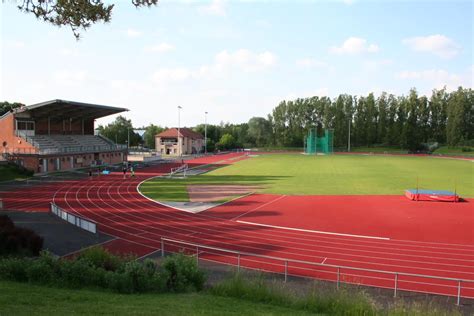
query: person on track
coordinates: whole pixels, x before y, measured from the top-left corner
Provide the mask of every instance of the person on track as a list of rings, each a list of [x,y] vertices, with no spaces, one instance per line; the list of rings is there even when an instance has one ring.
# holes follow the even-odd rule
[[[131,177],[135,177],[135,174],[133,166],[130,167]]]
[[[123,172],[123,179],[127,178],[126,177],[127,169],[126,165],[125,167],[124,165],[122,170]]]

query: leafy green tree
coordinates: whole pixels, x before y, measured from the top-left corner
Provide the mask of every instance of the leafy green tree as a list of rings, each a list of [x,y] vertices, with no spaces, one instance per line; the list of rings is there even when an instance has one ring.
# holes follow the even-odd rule
[[[229,150],[227,149],[232,149],[236,147],[236,142],[234,137],[230,134],[224,134],[219,141],[219,142],[217,145],[218,149]]]
[[[461,86],[456,91],[451,93],[448,100],[447,115],[447,143],[451,146],[463,145],[466,140],[468,140],[471,128],[469,125],[472,121],[470,116],[471,116],[473,104],[469,102],[473,99],[468,96],[468,90],[464,90]]]
[[[0,116],[1,116],[6,113],[13,109],[18,108],[22,106],[24,106],[24,104],[16,102],[11,103],[6,101],[2,102],[0,102]]]
[[[21,11],[29,14],[33,14],[38,19],[59,27],[66,26],[70,27],[76,39],[80,39],[80,29],[85,30],[93,24],[102,22],[107,23],[111,21],[114,4],[105,4],[103,0],[76,0],[72,1],[64,0],[21,0],[17,6]],[[132,4],[137,8],[142,7],[150,7],[158,4],[158,0],[131,0]]]
[[[445,143],[446,139],[446,127],[447,115],[448,93],[446,92],[446,88],[439,90],[433,90],[430,100],[429,105],[430,118],[429,125],[430,132],[429,133],[433,139],[441,143]]]
[[[376,105],[378,113],[377,136],[377,140],[375,141],[379,144],[383,144],[383,143],[387,144],[387,137],[386,137],[388,130],[388,106],[387,95],[384,91],[377,100]]]
[[[252,117],[248,123],[248,135],[253,144],[259,147],[261,147],[269,144],[271,139],[272,129],[270,121],[262,117]]]
[[[146,127],[143,136],[144,145],[148,148],[153,149],[155,149],[155,136],[160,133],[165,129],[157,125],[151,124],[150,125]]]
[[[118,116],[115,121],[105,126],[99,126],[98,128],[100,135],[104,136],[108,138],[113,141],[117,142],[119,144],[127,144],[128,138],[129,136],[130,140],[130,146],[138,146],[142,140],[139,134],[134,132],[133,126],[130,120],[122,116]]]

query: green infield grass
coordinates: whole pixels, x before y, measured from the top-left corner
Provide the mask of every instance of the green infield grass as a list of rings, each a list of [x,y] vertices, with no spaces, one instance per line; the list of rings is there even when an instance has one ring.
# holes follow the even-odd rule
[[[126,295],[96,290],[80,290],[62,289],[12,282],[0,281],[0,315],[315,315],[306,311],[237,299],[217,296],[204,293],[164,294],[142,294]]]
[[[455,190],[463,197],[474,197],[474,163],[470,161],[427,157],[359,155],[308,156],[300,154],[269,154],[250,158],[199,176],[192,176],[182,179],[154,178],[142,184],[139,191],[153,199],[167,201],[188,201],[186,186],[190,184],[220,185],[227,184],[242,184],[262,187],[257,192],[294,195],[365,195],[404,194],[405,189],[416,188],[417,184],[420,189]]]

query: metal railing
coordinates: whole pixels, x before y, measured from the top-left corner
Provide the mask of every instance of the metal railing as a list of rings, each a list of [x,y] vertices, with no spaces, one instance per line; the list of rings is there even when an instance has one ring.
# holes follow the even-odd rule
[[[96,234],[97,232],[97,223],[95,222],[70,213],[66,211],[65,211],[52,202],[51,203],[51,213],[52,213],[57,216],[73,225],[90,232]]]
[[[301,277],[311,277],[308,272],[315,272],[319,273],[319,277],[313,277],[313,278],[336,282],[338,290],[341,283],[387,288],[393,289],[395,298],[400,290],[415,292],[422,292],[415,289],[402,288],[401,284],[419,285],[439,287],[447,287],[453,289],[453,294],[430,291],[425,291],[426,293],[440,295],[456,297],[456,305],[460,304],[461,297],[474,298],[470,296],[462,295],[462,289],[468,289],[474,292],[474,280],[461,279],[428,275],[363,268],[321,263],[263,255],[248,252],[232,250],[162,237],[161,240],[161,256],[165,256],[165,244],[172,246],[177,247],[179,251],[190,250],[195,253],[197,263],[204,252],[220,256],[231,255],[236,259],[235,265],[239,271],[242,268],[253,269],[275,273],[284,275],[284,281],[287,281],[289,275]],[[266,270],[261,268],[262,264],[266,265],[283,267],[283,271]],[[306,271],[307,275],[294,273],[289,273],[289,268]],[[444,282],[446,284],[429,283],[425,280],[435,280]],[[379,281],[379,285],[366,282],[370,279],[375,279]],[[333,276],[332,278],[322,277],[325,273]],[[247,266],[242,265],[242,259],[248,262]],[[268,261],[258,261],[254,259],[263,259]],[[406,280],[401,280],[401,277],[406,277]],[[372,276],[367,274],[374,274],[377,276]],[[381,281],[386,284],[380,284]]]

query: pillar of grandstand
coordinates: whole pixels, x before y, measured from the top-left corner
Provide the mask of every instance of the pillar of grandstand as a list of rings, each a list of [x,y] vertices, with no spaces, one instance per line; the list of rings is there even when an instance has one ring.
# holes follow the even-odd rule
[[[317,137],[317,132],[316,128],[311,128],[308,132],[308,134],[305,140],[305,153],[313,155],[316,154],[329,154],[333,153],[333,129],[324,129],[324,137]]]
[[[42,173],[95,166],[120,163],[126,158],[126,146],[116,144],[110,140],[99,135],[94,135],[94,123],[95,119],[122,112],[128,109],[100,105],[61,100],[54,100],[15,109],[0,117],[0,152],[3,157],[38,173]]]

